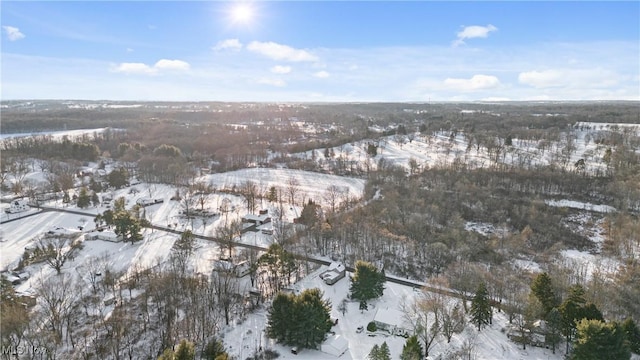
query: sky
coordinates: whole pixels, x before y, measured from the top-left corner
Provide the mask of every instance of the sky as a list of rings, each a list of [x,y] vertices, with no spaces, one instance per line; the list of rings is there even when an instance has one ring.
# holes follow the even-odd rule
[[[69,1],[1,1],[1,99],[61,99],[162,101],[361,102],[604,100],[640,100],[640,2],[538,1],[463,2],[413,1],[197,1]]]

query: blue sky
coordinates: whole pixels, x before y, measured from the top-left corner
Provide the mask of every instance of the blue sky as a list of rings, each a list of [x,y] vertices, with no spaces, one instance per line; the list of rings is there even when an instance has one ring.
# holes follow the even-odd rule
[[[640,2],[536,2],[334,1],[175,2],[167,1],[96,1],[47,2],[1,1],[0,5],[2,30],[1,65],[2,99],[36,99],[254,101],[376,101],[577,100],[640,100]]]

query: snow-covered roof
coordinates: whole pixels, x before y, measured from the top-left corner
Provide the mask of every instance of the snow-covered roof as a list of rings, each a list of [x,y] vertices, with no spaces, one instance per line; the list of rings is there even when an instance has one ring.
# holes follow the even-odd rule
[[[374,321],[385,324],[395,326],[399,328],[410,329],[411,327],[408,323],[405,318],[405,314],[399,310],[393,309],[383,308],[379,308],[376,313],[374,317]]]
[[[244,220],[254,222],[264,222],[271,217],[267,214],[261,215],[252,214],[248,214],[243,217]]]
[[[329,270],[335,270],[339,272],[342,272],[346,270],[344,264],[337,262],[331,262],[329,266]]]
[[[347,340],[343,337],[339,335],[333,335],[328,338],[321,346],[321,351],[328,354],[338,357],[344,353],[349,348],[349,344]]]

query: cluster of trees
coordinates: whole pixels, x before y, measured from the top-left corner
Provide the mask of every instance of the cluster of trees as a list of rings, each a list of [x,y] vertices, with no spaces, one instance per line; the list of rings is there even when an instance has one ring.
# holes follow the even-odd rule
[[[573,343],[572,359],[592,358],[614,358],[621,359],[628,358],[630,349],[636,351],[640,349],[640,331],[631,317],[627,318],[622,324],[615,321],[605,323],[605,318],[596,305],[586,300],[586,291],[582,285],[576,284],[570,287],[566,297],[563,301],[555,290],[553,279],[548,273],[544,272],[535,277],[531,285],[531,294],[524,313],[524,327],[528,328],[528,332],[523,332],[523,342],[527,341],[526,334],[531,331],[531,323],[537,319],[546,319],[545,338],[554,351],[560,339],[560,335],[564,336],[567,347],[567,353],[569,353],[569,345]],[[602,344],[609,344],[606,346],[599,346]],[[614,348],[618,352],[613,352]]]
[[[333,325],[330,315],[331,303],[327,300],[323,299],[323,293],[317,288],[303,290],[299,295],[289,293],[279,292],[274,299],[268,315],[268,320],[267,335],[280,343],[302,347],[315,349],[318,345],[324,341],[326,335]]]
[[[141,230],[148,220],[140,218],[139,206],[134,206],[133,210],[125,210],[125,197],[120,197],[114,201],[113,208],[112,210],[107,210],[101,214],[96,215],[94,222],[96,223],[96,227],[100,227],[104,225],[114,227],[114,231],[123,241],[131,241],[132,244],[143,239]]]

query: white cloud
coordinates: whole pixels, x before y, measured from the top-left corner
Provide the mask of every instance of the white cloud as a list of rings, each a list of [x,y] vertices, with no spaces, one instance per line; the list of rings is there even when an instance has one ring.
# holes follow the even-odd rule
[[[236,50],[240,50],[243,46],[241,42],[237,39],[224,39],[226,40],[219,41],[213,48],[213,50],[218,51],[227,49]]]
[[[500,82],[498,78],[494,76],[478,74],[473,76],[469,79],[457,78],[449,78],[445,79],[443,83],[445,87],[452,90],[463,91],[472,91],[495,88],[499,86]]]
[[[25,36],[18,28],[11,26],[2,26],[2,27],[7,35],[8,40],[11,41],[16,41],[25,38]]]
[[[286,74],[291,72],[292,70],[293,69],[289,66],[285,66],[277,65],[270,69],[272,73],[281,74]]]
[[[537,71],[521,72],[518,76],[518,81],[522,84],[528,85],[533,87],[540,88],[552,87],[561,86],[562,83],[563,73],[557,70],[545,70],[543,71]]]
[[[134,52],[134,49],[132,48],[127,48],[126,51],[130,53],[130,52]]]
[[[129,74],[143,74],[150,75],[155,74],[157,70],[143,63],[122,63],[112,68],[112,71],[115,72]]]
[[[176,60],[160,59],[154,66],[154,68],[160,70],[166,70],[185,71],[190,69],[190,65],[186,62],[181,60]]]
[[[157,74],[161,71],[186,71],[190,69],[190,64],[181,60],[175,60],[161,59],[152,66],[142,63],[121,63],[116,66],[112,66],[111,71],[118,73],[132,74],[153,75]]]
[[[327,78],[331,75],[326,71],[320,71],[315,73],[312,75],[318,78]]]
[[[261,78],[256,81],[260,84],[271,85],[271,86],[282,87],[286,86],[286,82],[284,80],[277,78]]]
[[[265,56],[274,60],[279,60],[297,62],[314,62],[318,60],[317,56],[314,55],[305,50],[298,49],[285,45],[280,44],[273,42],[263,42],[253,41],[247,45],[247,49],[251,51]]]
[[[454,46],[456,46],[464,44],[464,40],[468,39],[477,38],[487,38],[490,32],[498,31],[498,28],[490,24],[486,26],[480,26],[476,25],[472,26],[467,26],[457,33],[457,39],[453,43]]]

